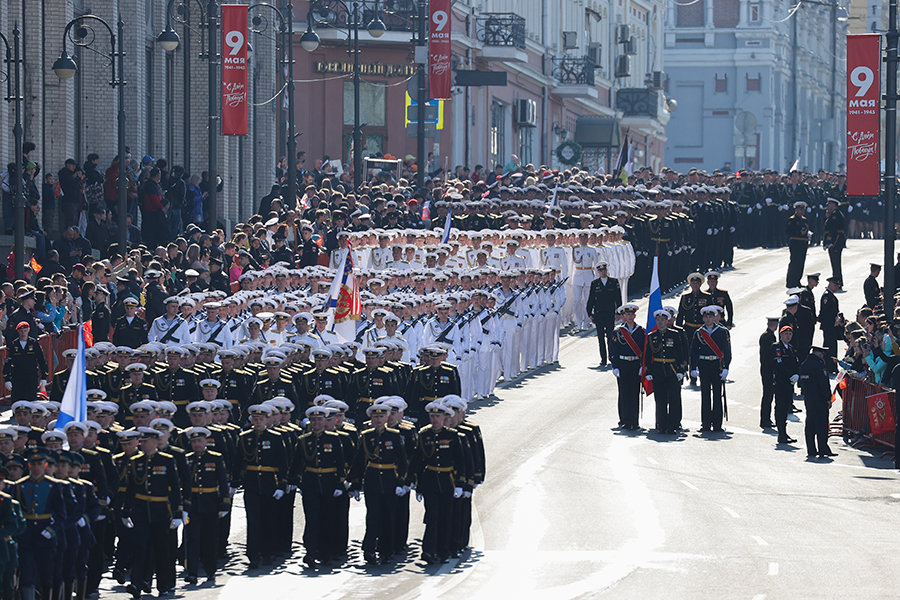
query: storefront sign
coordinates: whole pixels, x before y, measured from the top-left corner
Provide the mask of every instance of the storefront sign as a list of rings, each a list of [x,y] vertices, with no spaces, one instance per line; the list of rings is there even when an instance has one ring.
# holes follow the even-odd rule
[[[879,34],[847,35],[847,38],[847,168],[847,196],[878,196],[880,192],[880,162],[879,149],[880,127],[880,64],[881,54]]]
[[[451,69],[451,27],[450,18],[451,0],[430,0],[429,39],[429,78],[431,99],[449,99],[451,95],[452,76]]]
[[[374,76],[397,77],[412,77],[416,72],[416,66],[412,65],[388,65],[381,63],[376,63],[372,64],[360,64],[359,66],[361,75]],[[350,74],[353,72],[353,63],[317,61],[315,65],[316,72],[323,73]]]
[[[248,5],[222,4],[222,93],[221,106],[223,135],[246,135],[248,131],[248,97],[247,44],[248,20]]]

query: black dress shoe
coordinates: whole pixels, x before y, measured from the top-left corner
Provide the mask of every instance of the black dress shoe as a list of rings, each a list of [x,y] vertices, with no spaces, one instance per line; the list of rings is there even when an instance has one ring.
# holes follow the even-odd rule
[[[366,564],[373,565],[378,565],[379,563],[376,553],[364,552],[364,559]]]
[[[797,440],[793,438],[788,437],[786,443],[791,444],[793,444],[797,442]]]
[[[249,565],[248,566],[248,570],[254,570],[259,568],[260,564],[258,560],[256,561],[250,561]]]
[[[422,553],[422,560],[428,564],[437,564],[439,561],[438,557],[432,554],[428,553]]]
[[[184,582],[195,585],[198,583],[198,577],[193,575],[189,575],[184,578]]]
[[[770,422],[766,422],[768,423],[760,423],[760,427],[763,429],[771,429],[776,427],[774,423]]]
[[[134,583],[126,585],[126,592],[130,594],[135,600],[139,600],[141,597],[141,592]]]
[[[120,585],[124,585],[126,582],[126,577],[124,571],[120,569],[113,569],[113,576]]]
[[[724,428],[720,427],[713,427],[712,430],[713,432],[722,433],[725,431]]]
[[[832,457],[837,456],[837,453],[835,453],[829,450],[830,451],[819,453],[820,458],[821,457]]]
[[[816,458],[817,456],[816,454],[812,453],[808,453],[807,456],[807,458]]]
[[[314,569],[316,565],[315,559],[312,555],[308,554],[301,560],[308,566],[306,567],[312,568]]]

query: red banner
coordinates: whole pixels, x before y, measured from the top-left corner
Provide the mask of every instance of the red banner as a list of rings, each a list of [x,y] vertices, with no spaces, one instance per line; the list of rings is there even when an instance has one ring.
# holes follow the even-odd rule
[[[881,61],[880,34],[863,34],[859,35],[847,35],[847,116],[847,196],[878,196],[880,192],[880,156],[879,150],[880,128],[880,65]]]
[[[895,430],[895,423],[892,404],[888,393],[884,392],[866,397],[871,426],[872,434],[878,434],[890,432]]]
[[[431,99],[451,99],[451,27],[450,18],[451,0],[430,0],[429,37],[429,78]]]
[[[248,82],[247,57],[248,5],[227,4],[222,6],[222,99],[221,106],[223,135],[246,135],[248,131],[248,95],[247,90]]]

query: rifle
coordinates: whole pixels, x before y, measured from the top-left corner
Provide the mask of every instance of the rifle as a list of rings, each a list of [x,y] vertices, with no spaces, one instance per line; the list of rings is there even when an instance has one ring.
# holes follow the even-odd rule
[[[360,328],[360,330],[355,339],[355,343],[359,343],[362,341],[363,337],[367,331],[371,328],[372,324],[367,324]]]
[[[495,316],[501,316],[504,314],[508,313],[512,314],[510,308],[513,303],[516,299],[520,297],[524,290],[523,290],[510,297],[501,307],[495,310],[490,314],[481,320],[482,325],[484,325]]]

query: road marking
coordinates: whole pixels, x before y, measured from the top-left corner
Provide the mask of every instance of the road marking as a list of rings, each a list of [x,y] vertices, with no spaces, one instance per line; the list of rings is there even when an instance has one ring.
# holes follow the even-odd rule
[[[770,562],[769,564],[768,575],[773,576],[778,575],[779,571],[779,565],[778,563]]]
[[[723,507],[724,510],[730,515],[735,518],[740,518],[739,514],[732,509],[728,507]]]
[[[894,494],[890,494],[890,497],[896,499],[900,499],[900,494],[896,493],[892,493]]]
[[[765,594],[759,594],[755,596],[754,596],[753,600],[765,600],[766,596]]]
[[[658,465],[659,463],[655,459],[651,457],[647,457],[648,462],[649,462],[654,465]],[[900,495],[897,496],[900,497]]]
[[[695,491],[700,489],[697,487],[685,480],[681,480],[681,481],[684,485],[690,489],[695,490]]]
[[[758,545],[763,546],[767,546],[768,544],[764,539],[759,536],[751,536],[757,543]]]

